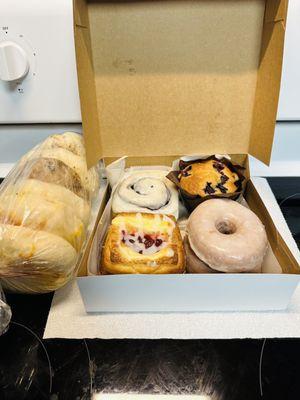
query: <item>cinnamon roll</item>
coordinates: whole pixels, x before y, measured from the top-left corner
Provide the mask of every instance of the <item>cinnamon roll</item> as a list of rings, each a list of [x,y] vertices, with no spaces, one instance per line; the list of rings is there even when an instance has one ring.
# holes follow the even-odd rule
[[[178,193],[174,184],[169,181],[166,177],[166,171],[160,170],[142,170],[131,173],[120,182],[114,193],[112,203],[112,210],[115,215],[122,212],[139,212],[157,214],[163,214],[172,215],[176,218],[178,218],[178,210],[179,206]]]

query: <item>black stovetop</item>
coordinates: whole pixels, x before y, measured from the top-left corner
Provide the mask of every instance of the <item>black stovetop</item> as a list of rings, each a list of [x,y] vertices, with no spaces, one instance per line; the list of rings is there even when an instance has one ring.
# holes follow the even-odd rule
[[[248,340],[64,340],[41,340],[53,294],[31,296],[7,294],[7,299],[12,308],[13,320],[7,333],[0,337],[0,400],[38,399],[61,400],[92,399],[92,393],[107,392],[117,392],[207,394],[207,400],[245,400],[266,399],[295,400],[300,398],[300,339]],[[300,191],[300,178],[270,178],[269,182],[276,196],[293,234],[300,245],[300,195],[293,195]]]

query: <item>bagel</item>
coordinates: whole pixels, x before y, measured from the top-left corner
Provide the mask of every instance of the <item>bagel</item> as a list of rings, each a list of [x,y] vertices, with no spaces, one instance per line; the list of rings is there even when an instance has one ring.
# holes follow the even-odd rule
[[[73,211],[73,215],[77,217],[82,221],[84,225],[88,224],[90,212],[90,206],[88,202],[75,194],[67,188],[51,183],[44,182],[34,179],[25,179],[14,185],[7,186],[3,193],[6,196],[12,196],[11,198],[13,201],[13,196],[19,195],[20,196],[29,196],[31,195],[44,200],[51,202],[59,202],[64,204],[67,206],[72,206]]]
[[[72,132],[66,132],[62,134],[55,134],[48,137],[42,145],[42,149],[51,149],[62,148],[69,151],[74,154],[83,158],[85,158],[85,151],[83,139],[82,135]]]
[[[12,171],[13,176],[18,179],[20,169],[26,172],[21,174],[24,177],[30,178],[30,164],[35,160],[48,159],[57,160],[63,163],[77,174],[81,181],[82,187],[88,192],[89,197],[93,197],[96,193],[99,186],[99,178],[97,169],[95,167],[88,170],[85,157],[85,151],[83,137],[79,134],[71,132],[67,132],[63,134],[57,134],[50,136],[42,143],[36,146],[28,152],[19,160],[18,165],[19,168]],[[32,176],[32,178],[40,178],[37,176]]]
[[[98,172],[95,167],[88,172],[85,157],[85,151],[82,137],[74,133],[68,132],[61,135],[53,135],[27,153],[13,169],[1,186],[0,195],[0,277],[4,282],[6,287],[15,291],[37,293],[54,290],[66,283],[75,271],[76,263],[85,240],[91,213],[91,200],[98,185]]]
[[[13,277],[8,279],[2,279],[6,286],[18,291],[31,293],[38,292],[52,291],[63,285],[69,279],[72,274],[76,264],[77,254],[75,250],[67,241],[60,237],[47,232],[34,230],[29,228],[4,224],[0,224],[0,236],[1,240],[0,253],[0,269],[2,275],[11,276]],[[19,276],[14,279],[13,276]]]
[[[65,187],[84,199],[89,199],[89,194],[88,190],[84,187],[80,177],[73,169],[68,166],[63,162],[57,159],[51,158],[39,158],[27,163],[26,168],[27,179],[36,179],[45,182],[49,183],[53,183],[57,185]]]
[[[7,224],[28,227],[32,229],[45,231],[59,236],[68,241],[78,252],[81,247],[85,237],[85,227],[83,223],[74,213],[73,208],[65,203],[55,200],[46,200],[41,196],[16,192],[15,196],[5,195],[0,196],[0,222]]]
[[[37,154],[37,158],[47,158],[59,160],[66,164],[66,165],[72,169],[78,174],[85,189],[90,193],[94,193],[96,189],[94,185],[97,185],[96,175],[93,168],[88,171],[87,166],[85,159],[63,148],[53,148],[47,149],[47,148],[41,150],[40,154]]]

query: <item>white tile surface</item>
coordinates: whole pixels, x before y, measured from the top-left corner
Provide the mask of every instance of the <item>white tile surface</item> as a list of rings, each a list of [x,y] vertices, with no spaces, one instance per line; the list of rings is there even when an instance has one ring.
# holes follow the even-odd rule
[[[44,339],[55,338],[63,338],[78,339],[82,338],[121,339],[125,338],[134,339],[158,339],[162,338],[185,339],[203,339],[207,338],[216,339],[247,338],[300,337],[300,287],[296,290],[289,307],[286,311],[268,312],[222,312],[182,313],[142,313],[86,314],[76,281],[55,293],[44,334]]]

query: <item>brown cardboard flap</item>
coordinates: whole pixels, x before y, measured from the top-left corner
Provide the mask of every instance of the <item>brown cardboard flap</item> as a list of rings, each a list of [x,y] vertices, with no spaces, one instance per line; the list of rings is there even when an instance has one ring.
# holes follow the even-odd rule
[[[268,18],[275,19],[275,21],[265,23],[262,40],[261,57],[258,73],[256,93],[256,97],[254,107],[252,129],[250,141],[249,152],[259,159],[268,164],[270,160],[273,141],[273,137],[275,128],[281,77],[282,63],[284,43],[285,27],[285,15],[286,9],[282,4],[281,12],[272,9],[273,14],[268,10]],[[269,1],[268,3],[275,3]],[[279,0],[277,2],[279,7]]]
[[[267,23],[282,18],[285,1],[273,0],[219,0],[96,1],[75,0],[75,35],[79,85],[84,133],[90,165],[101,157],[140,156],[184,154],[246,153],[250,151],[266,162],[271,151],[275,121],[274,112],[279,92],[278,73],[281,69],[280,50],[283,44],[283,37],[273,23]],[[253,117],[253,111],[265,104],[264,94],[270,90],[272,103],[265,115],[266,122]],[[262,36],[267,46],[261,63],[261,46]],[[266,138],[259,147],[255,144],[257,136]],[[268,71],[271,85],[262,84]]]
[[[288,0],[269,0],[266,2],[265,17],[265,21],[266,23],[271,22],[277,22],[281,21],[285,23],[287,15]]]
[[[97,98],[95,86],[94,73],[89,27],[88,14],[86,4],[84,0],[76,0],[74,4],[74,26],[76,50],[76,57],[78,82],[80,97],[82,120],[83,125],[88,167],[90,167],[96,164],[102,156],[102,149],[99,125],[99,115],[97,107]]]
[[[282,269],[282,273],[291,274],[299,274],[300,272],[299,265],[297,261],[294,257],[287,245],[282,238],[275,225],[262,200],[258,194],[252,182],[250,180],[247,185],[246,194],[245,198],[251,209],[258,216],[265,226],[269,242],[276,257]]]

